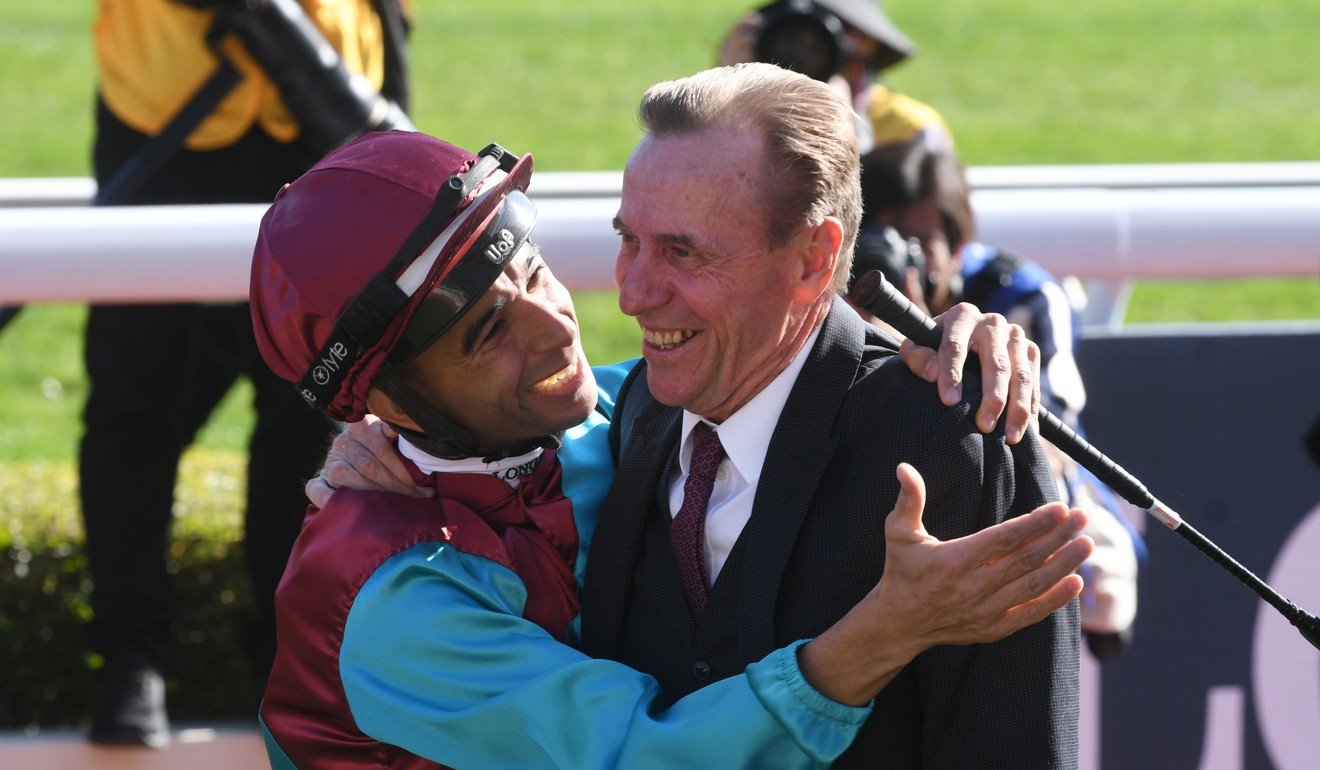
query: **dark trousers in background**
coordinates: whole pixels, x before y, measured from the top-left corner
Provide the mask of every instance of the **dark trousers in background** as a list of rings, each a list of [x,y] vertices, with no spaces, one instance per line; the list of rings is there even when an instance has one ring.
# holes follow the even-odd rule
[[[107,657],[142,656],[164,669],[170,660],[169,626],[174,617],[173,593],[165,562],[179,456],[240,373],[250,376],[255,388],[256,425],[250,443],[244,549],[260,618],[245,634],[255,676],[263,683],[274,655],[273,595],[305,510],[302,483],[318,469],[332,430],[331,422],[305,405],[289,384],[269,373],[255,346],[246,303],[153,305],[98,305],[91,308],[86,333],[85,360],[90,383],[79,462],[80,484],[89,563],[94,584],[91,645]],[[121,204],[266,202],[315,161],[296,144],[282,145],[255,129],[234,145],[212,152],[181,151]],[[147,138],[122,124],[98,103],[95,166],[97,181],[103,184]]]

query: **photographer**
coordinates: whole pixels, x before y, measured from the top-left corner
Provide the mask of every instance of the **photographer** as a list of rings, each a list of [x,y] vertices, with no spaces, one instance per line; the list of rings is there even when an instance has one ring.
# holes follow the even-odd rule
[[[259,617],[244,635],[255,680],[264,683],[274,652],[273,594],[299,526],[303,481],[315,472],[329,439],[330,421],[305,407],[287,385],[269,372],[256,351],[246,303],[92,306],[87,324],[85,361],[90,383],[80,455],[80,490],[94,591],[90,643],[105,660],[89,738],[95,743],[163,745],[169,737],[164,698],[174,600],[165,561],[178,463],[182,452],[239,375],[250,376],[255,390],[256,423],[250,445],[245,547]],[[282,72],[269,73],[239,35],[215,22],[219,16],[277,12],[279,3],[242,4],[228,0],[119,0],[98,3],[93,29],[97,92],[94,168],[101,204],[269,203],[283,184],[301,175],[328,147],[303,139],[310,131],[279,87]],[[337,50],[344,70],[400,104],[405,103],[404,14],[398,0],[303,0],[310,26]],[[180,121],[225,71],[234,74],[216,93],[216,102],[195,110],[196,125]]]
[[[969,302],[985,313],[998,313],[1022,327],[1041,350],[1041,402],[1078,432],[1086,395],[1074,355],[1077,315],[1064,288],[1044,269],[1009,252],[974,241],[975,225],[968,186],[961,162],[952,151],[933,150],[920,139],[878,147],[862,156],[863,215],[850,284],[871,270],[879,270],[915,304],[935,316],[959,302]],[[1119,651],[1127,642],[1135,618],[1137,569],[1145,554],[1145,545],[1119,509],[1116,496],[1095,477],[1052,446],[1044,446],[1064,501],[1091,514],[1086,532],[1095,542],[1096,550],[1083,566],[1082,623],[1092,653],[1102,660]],[[873,324],[884,325],[862,311]]]
[[[877,0],[778,0],[742,16],[724,37],[719,58],[723,66],[749,61],[766,61],[798,71],[837,87],[851,101],[858,116],[859,147],[864,154],[871,147],[920,137],[933,147],[953,147],[953,138],[942,116],[931,106],[893,90],[876,81],[884,70],[905,60],[914,52],[914,44],[891,22]]]

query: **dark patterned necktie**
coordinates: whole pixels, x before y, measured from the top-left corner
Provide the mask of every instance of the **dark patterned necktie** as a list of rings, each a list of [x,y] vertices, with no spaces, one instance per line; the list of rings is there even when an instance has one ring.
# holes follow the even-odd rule
[[[684,485],[683,503],[671,524],[670,539],[682,586],[694,618],[700,619],[707,601],[708,571],[704,556],[704,542],[706,513],[717,472],[725,453],[717,435],[705,422],[698,422],[692,433],[694,443],[689,468],[689,473]]]

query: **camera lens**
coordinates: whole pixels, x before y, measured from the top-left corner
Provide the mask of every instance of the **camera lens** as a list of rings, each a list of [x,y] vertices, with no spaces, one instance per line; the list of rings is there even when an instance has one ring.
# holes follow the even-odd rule
[[[756,60],[775,64],[804,74],[817,80],[826,81],[840,70],[845,37],[842,23],[832,14],[809,1],[791,0],[761,8],[763,23],[756,47]]]
[[[766,29],[758,43],[757,55],[759,60],[775,64],[804,74],[817,80],[826,81],[839,69],[839,50],[833,36],[821,21],[811,16],[791,16]]]

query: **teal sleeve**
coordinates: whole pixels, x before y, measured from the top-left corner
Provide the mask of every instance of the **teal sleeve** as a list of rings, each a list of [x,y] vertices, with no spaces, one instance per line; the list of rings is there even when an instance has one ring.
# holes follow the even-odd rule
[[[615,470],[615,462],[609,441],[609,422],[600,412],[592,412],[583,423],[566,431],[557,457],[562,471],[561,483],[563,492],[572,502],[575,524],[578,532],[579,550],[574,566],[575,577],[579,586],[583,585],[590,548],[600,511],[609,489]],[[599,402],[604,403],[605,396],[602,391]],[[574,632],[574,639],[580,637]]]
[[[617,400],[618,391],[627,376],[641,359],[636,358],[616,363],[592,368],[593,374],[596,380],[598,391],[598,408],[602,410],[607,418],[612,418],[614,406]]]
[[[464,554],[445,544],[427,543],[412,547],[382,565],[364,585],[347,618],[339,670],[357,727],[373,738],[452,767],[589,768],[665,768],[707,766],[726,768],[808,768],[826,766],[848,747],[870,710],[829,702],[806,683],[797,664],[796,645],[776,651],[737,676],[713,684],[663,710],[658,707],[660,692],[654,679],[615,662],[591,659],[551,638],[543,629],[520,617],[526,591],[516,574],[486,559]]]
[[[269,762],[272,770],[298,770],[279,744],[269,731],[263,719],[258,716],[258,722],[266,749]]]

